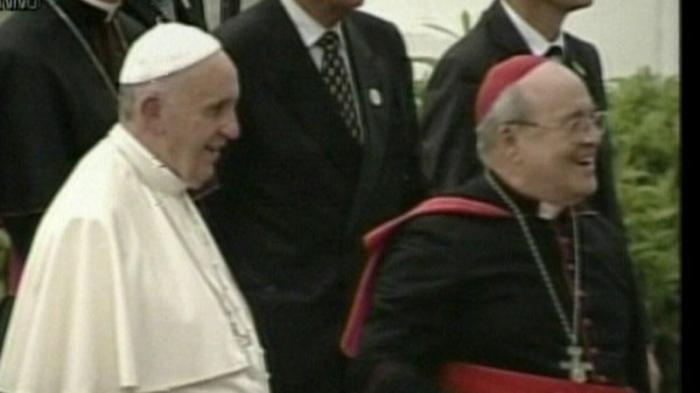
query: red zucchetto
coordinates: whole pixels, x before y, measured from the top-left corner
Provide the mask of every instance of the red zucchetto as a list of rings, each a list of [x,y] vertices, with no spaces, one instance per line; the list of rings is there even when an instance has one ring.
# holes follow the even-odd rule
[[[533,55],[517,55],[498,63],[490,68],[483,80],[479,89],[476,101],[475,110],[475,117],[477,125],[489,111],[502,92],[525,76],[531,71],[547,61],[547,58]]]

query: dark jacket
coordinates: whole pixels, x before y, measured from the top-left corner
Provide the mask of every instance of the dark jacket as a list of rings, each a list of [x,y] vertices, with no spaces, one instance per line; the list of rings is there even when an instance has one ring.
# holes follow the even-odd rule
[[[401,226],[388,241],[376,278],[371,310],[361,337],[359,354],[349,378],[354,391],[370,393],[417,393],[438,392],[437,373],[448,362],[462,362],[526,373],[566,379],[568,375],[559,362],[568,360],[567,347],[570,343],[524,234],[515,217],[493,217],[435,214],[419,217]],[[634,387],[638,393],[649,392],[646,355],[645,314],[623,238],[618,229],[595,211],[576,211],[576,218],[580,241],[581,302],[580,315],[580,343],[585,349],[586,359],[594,364],[593,382]],[[537,218],[538,203],[502,186],[523,213],[569,324],[572,318],[574,281],[574,251],[571,216],[565,211],[556,221]],[[450,194],[490,204],[509,211],[508,207],[481,174]]]
[[[368,138],[363,146],[357,144],[343,122],[330,94],[290,18],[277,0],[265,0],[227,22],[217,33],[239,70],[241,99],[237,109],[241,126],[241,136],[223,158],[219,173],[221,186],[205,203],[209,222],[224,254],[251,305],[266,344],[271,371],[273,388],[277,392],[332,392],[340,389],[342,368],[338,347],[340,328],[361,264],[360,235],[374,225],[401,212],[417,200],[420,188],[416,144],[416,125],[410,66],[401,37],[393,25],[362,12],[352,11],[344,18],[342,26],[348,44],[363,126]]]
[[[16,12],[0,26],[0,126],[0,212],[15,243],[22,255],[26,253],[41,215],[79,158],[102,137],[117,119],[117,99],[100,75],[86,52],[64,22],[56,14],[47,2],[41,2],[41,9],[31,12]],[[98,56],[100,52],[96,43],[106,16],[104,12],[79,0],[58,0],[57,2],[71,19]],[[129,42],[144,30],[143,26],[118,14],[118,21]],[[116,88],[116,78],[111,83]]]

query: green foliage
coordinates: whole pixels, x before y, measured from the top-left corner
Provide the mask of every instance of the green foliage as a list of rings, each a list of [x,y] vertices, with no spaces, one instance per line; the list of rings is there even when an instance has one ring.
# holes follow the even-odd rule
[[[679,392],[679,346],[680,342],[679,323],[680,316],[679,217],[679,83],[676,77],[663,78],[653,74],[646,68],[628,78],[612,80],[608,86],[610,102],[610,121],[615,157],[614,163],[620,203],[623,211],[631,255],[638,269],[651,317],[656,353],[663,377],[661,393]]]

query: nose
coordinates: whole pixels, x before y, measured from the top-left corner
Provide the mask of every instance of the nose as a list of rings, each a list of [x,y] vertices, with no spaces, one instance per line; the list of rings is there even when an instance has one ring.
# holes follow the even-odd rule
[[[235,110],[230,111],[230,114],[226,121],[225,125],[222,128],[221,132],[227,139],[232,140],[237,139],[240,135],[240,127],[237,114]]]
[[[582,141],[583,143],[597,146],[601,143],[602,137],[605,131],[604,126],[600,126],[598,125],[592,124],[586,132],[583,132],[583,137]]]
[[[586,117],[585,120],[585,130],[581,130],[584,135],[584,143],[594,144],[596,145],[600,144],[603,135],[606,131],[607,119],[606,113],[602,111],[597,111]]]

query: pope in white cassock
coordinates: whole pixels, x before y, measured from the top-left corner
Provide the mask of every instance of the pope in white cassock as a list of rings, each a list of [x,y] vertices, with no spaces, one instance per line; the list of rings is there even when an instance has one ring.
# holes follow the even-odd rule
[[[236,69],[215,38],[193,27],[170,23],[156,26],[133,44],[121,71],[120,121],[79,163],[50,206],[38,230],[30,252],[0,361],[0,391],[7,393],[85,393],[148,392],[195,393],[268,392],[268,377],[263,355],[250,312],[187,190],[198,188],[213,176],[215,163],[223,147],[240,133],[234,108],[239,95]]]

